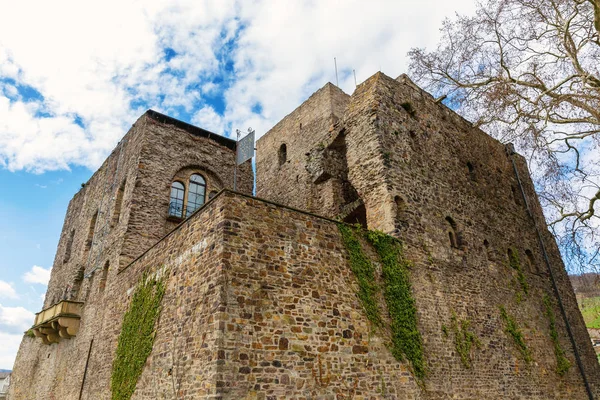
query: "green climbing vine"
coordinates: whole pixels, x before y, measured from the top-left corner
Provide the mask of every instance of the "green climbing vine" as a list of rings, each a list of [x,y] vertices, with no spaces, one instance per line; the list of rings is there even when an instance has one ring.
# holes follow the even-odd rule
[[[471,368],[472,364],[471,354],[471,350],[474,344],[478,349],[482,345],[475,334],[469,330],[470,324],[468,320],[459,320],[453,311],[451,318],[452,328],[455,338],[455,347],[457,352],[460,356],[461,362],[465,368]]]
[[[527,296],[529,290],[529,286],[527,282],[521,266],[520,260],[518,252],[515,248],[511,248],[508,253],[509,259],[509,266],[517,271],[517,278],[524,292]]]
[[[364,308],[368,318],[375,326],[381,326],[382,324],[376,297],[378,290],[374,274],[374,268],[371,262],[363,251],[359,240],[355,233],[353,228],[344,224],[338,224],[339,229],[345,246],[348,252],[350,260],[350,267],[357,279],[359,286],[358,296]]]
[[[521,354],[525,362],[529,364],[532,360],[530,351],[525,342],[523,333],[521,331],[517,323],[513,317],[509,315],[504,307],[500,306],[499,308],[501,317],[505,324],[505,332],[512,337],[516,346],[518,350]]]
[[[160,313],[160,306],[165,290],[165,285],[163,279],[144,275],[134,292],[132,300],[128,310],[124,315],[122,328],[119,337],[115,359],[113,363],[111,381],[112,400],[129,400],[133,394],[147,358],[152,351],[155,335],[155,324]]]
[[[390,330],[391,336],[390,351],[395,358],[400,361],[408,360],[417,379],[422,380],[425,376],[425,365],[424,361],[422,339],[417,327],[416,305],[412,293],[408,271],[411,266],[410,262],[404,258],[401,243],[398,239],[377,231],[361,231],[360,227],[354,228],[344,224],[338,224],[342,239],[349,255],[351,269],[355,275],[359,284],[359,291],[358,296],[366,312],[368,319],[378,327],[382,328],[383,324],[377,300],[377,294],[380,290],[375,279],[375,271],[373,265],[361,247],[360,238],[363,234],[367,240],[376,249],[382,265],[383,296],[386,302],[391,322]]]
[[[383,293],[391,321],[392,345],[391,351],[395,358],[400,360],[405,357],[411,364],[416,378],[423,379],[426,373],[425,369],[422,339],[417,327],[417,311],[411,288],[409,270],[412,266],[411,262],[404,258],[402,246],[399,240],[380,231],[366,231],[366,238],[375,248],[380,258],[382,265]]]
[[[550,298],[546,293],[543,297],[543,301],[545,308],[545,314],[549,322],[550,334],[554,347],[554,352],[556,357],[557,363],[557,367],[556,371],[561,376],[565,374],[571,366],[571,364],[565,355],[565,352],[560,345],[558,333],[556,327],[556,320],[554,315],[552,302]]]

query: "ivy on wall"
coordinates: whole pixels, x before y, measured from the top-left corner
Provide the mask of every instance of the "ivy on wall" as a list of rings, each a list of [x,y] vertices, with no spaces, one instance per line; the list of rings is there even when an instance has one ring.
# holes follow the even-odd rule
[[[417,379],[422,380],[425,376],[425,367],[422,340],[420,333],[417,328],[417,320],[416,305],[412,293],[409,274],[410,262],[404,258],[401,243],[398,239],[377,231],[363,231],[359,228],[354,229],[346,224],[338,224],[339,229],[350,259],[350,266],[356,277],[359,284],[359,291],[358,296],[366,312],[368,319],[377,326],[382,326],[382,322],[376,296],[379,291],[372,263],[363,251],[359,238],[363,235],[376,250],[382,265],[382,289],[391,322],[391,340],[390,351],[395,358],[400,361],[408,360]]]
[[[530,351],[524,340],[524,336],[520,328],[514,318],[507,313],[506,309],[502,306],[500,306],[500,313],[501,317],[505,324],[505,332],[512,337],[516,347],[521,354],[525,362],[529,364],[532,360]]]
[[[565,355],[565,352],[560,345],[558,333],[556,327],[556,320],[554,315],[552,302],[550,298],[546,293],[543,297],[543,301],[545,308],[545,314],[549,322],[550,336],[554,346],[554,352],[556,357],[557,363],[557,367],[556,372],[561,376],[565,374],[571,366],[571,364]]]
[[[529,286],[526,280],[526,278],[523,272],[518,252],[515,248],[511,248],[508,253],[509,257],[509,263],[510,267],[517,271],[517,278],[524,292],[527,296],[529,290]]]
[[[369,259],[363,251],[359,240],[353,228],[344,224],[338,224],[342,239],[349,255],[350,267],[358,282],[359,286],[358,296],[364,308],[368,318],[374,325],[380,327],[382,323],[376,298],[378,290],[374,274],[374,267]]]
[[[459,320],[455,313],[453,311],[451,318],[452,328],[455,338],[455,347],[457,352],[460,356],[461,362],[465,368],[471,368],[472,365],[471,352],[473,345],[477,347],[481,347],[480,341],[474,333],[470,331],[470,321],[466,320]]]
[[[134,292],[132,300],[128,310],[124,315],[122,328],[119,336],[116,354],[112,369],[111,384],[112,400],[129,400],[133,394],[147,358],[152,351],[155,335],[155,324],[160,313],[160,306],[165,290],[164,280],[144,275]]]

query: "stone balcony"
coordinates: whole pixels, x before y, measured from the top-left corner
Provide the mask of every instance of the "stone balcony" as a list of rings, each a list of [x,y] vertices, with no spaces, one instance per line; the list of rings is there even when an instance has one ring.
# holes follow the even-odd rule
[[[61,338],[67,339],[73,337],[78,333],[80,323],[81,309],[84,303],[64,300],[36,314],[34,325],[31,329],[36,337],[41,338],[44,344],[58,343]]]

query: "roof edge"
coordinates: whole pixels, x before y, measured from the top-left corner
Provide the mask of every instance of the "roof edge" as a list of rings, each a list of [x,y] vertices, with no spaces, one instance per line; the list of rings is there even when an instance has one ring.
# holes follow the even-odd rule
[[[236,150],[237,142],[234,140],[212,132],[166,115],[150,109],[144,113],[150,118],[160,123],[172,125],[185,131],[193,135],[210,139],[232,150]]]

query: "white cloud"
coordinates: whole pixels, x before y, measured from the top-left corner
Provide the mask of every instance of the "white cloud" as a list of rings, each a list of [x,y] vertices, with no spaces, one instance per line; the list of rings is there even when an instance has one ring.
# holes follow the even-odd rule
[[[0,369],[12,369],[20,343],[23,337],[23,333],[33,325],[35,314],[22,307],[5,307],[0,304],[0,343],[3,343],[0,347]]]
[[[223,117],[216,113],[213,107],[205,106],[199,110],[193,117],[191,122],[196,125],[215,133],[223,134],[225,128],[224,125]]]
[[[19,297],[14,288],[12,284],[4,281],[0,280],[0,298],[13,299],[18,299]]]
[[[23,333],[33,325],[35,314],[22,307],[5,307],[0,304],[0,332],[14,334]]]
[[[116,0],[94,3],[71,0],[57,4],[40,0],[31,2],[11,2],[0,15],[0,78],[11,78],[0,82],[0,167],[38,172],[82,165],[95,169],[147,106],[175,116],[180,112],[209,129],[229,132],[253,126],[259,135],[294,108],[313,91],[334,78],[333,57],[337,55],[341,87],[347,91],[353,90],[352,68],[356,69],[360,82],[381,68],[390,75],[396,76],[405,70],[407,50],[413,46],[431,45],[437,40],[441,19],[456,10],[473,10],[474,0],[402,2],[391,0],[372,1],[367,8],[362,1],[287,2],[264,0],[251,3],[233,0],[128,1]],[[224,96],[225,116],[220,116],[206,99]],[[41,96],[22,96],[23,87],[34,88]],[[256,103],[262,106],[262,112],[252,112]]]
[[[45,285],[47,285],[50,279],[51,268],[46,269],[42,267],[34,265],[30,271],[26,272],[23,276],[23,281],[27,283],[35,283]]]
[[[7,369],[12,370],[13,366],[18,350],[20,344],[23,337],[23,333],[17,334],[10,334],[0,331],[0,343],[2,343],[2,346],[0,346],[0,369]]]

